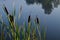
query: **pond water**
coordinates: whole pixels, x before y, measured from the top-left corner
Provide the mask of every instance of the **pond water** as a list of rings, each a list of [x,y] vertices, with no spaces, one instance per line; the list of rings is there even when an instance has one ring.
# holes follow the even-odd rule
[[[28,16],[31,15],[32,22],[33,21],[34,21],[36,17],[37,16],[40,20],[40,26],[43,27],[41,26],[47,27],[47,40],[60,40],[60,0],[0,0],[0,14],[2,14],[4,21],[5,22],[7,23],[7,20],[6,15],[3,10],[2,8],[2,4],[5,4],[7,8],[9,11],[9,13],[12,13],[12,10],[15,8],[13,6],[15,2],[16,14],[17,17],[18,15],[19,9],[22,5],[22,10],[20,19],[21,20],[17,21],[19,25],[22,25],[25,20],[27,24],[27,22]]]

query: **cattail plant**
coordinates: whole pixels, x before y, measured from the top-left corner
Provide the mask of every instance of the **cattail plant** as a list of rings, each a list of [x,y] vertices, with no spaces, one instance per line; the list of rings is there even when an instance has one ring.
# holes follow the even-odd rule
[[[4,26],[7,26],[3,28],[6,28],[6,31],[8,29],[7,35],[9,35],[10,38],[11,38],[12,40],[43,40],[43,39],[46,39],[44,38],[42,39],[41,31],[40,31],[40,21],[38,17],[36,17],[35,21],[34,21],[34,29],[31,24],[33,23],[31,22],[31,15],[28,16],[28,26],[26,26],[26,21],[25,22],[22,26],[20,25],[19,27],[18,24],[15,22],[15,16],[16,14],[15,13],[16,13],[16,9],[14,8],[13,13],[14,15],[9,15],[9,13],[6,6],[4,4],[3,9],[5,11],[7,18],[9,22],[9,25],[7,25],[5,23],[3,23],[4,24]],[[1,40],[3,39],[4,40],[3,38],[5,38],[5,36],[3,35],[4,34],[4,30],[2,30],[2,35],[1,35],[2,36],[2,39]],[[22,11],[22,6],[21,5],[20,12]],[[36,33],[36,29],[38,32]],[[19,17],[20,17],[20,14],[19,14]],[[44,37],[47,36],[45,35]],[[2,24],[2,22],[0,22]],[[31,28],[33,29],[31,30]],[[25,25],[23,26],[23,25]],[[26,27],[28,27],[26,28]],[[37,34],[38,33],[38,35]],[[45,34],[45,33],[44,33]],[[21,35],[22,35],[22,36]],[[21,37],[20,36],[21,36]],[[21,38],[22,37],[22,38]]]
[[[11,29],[9,30],[13,33],[11,34],[14,35],[15,38],[15,34],[14,29],[15,31],[14,24],[14,18],[11,14],[10,16],[9,13],[5,5],[3,5],[3,9],[5,12],[7,16]]]
[[[40,27],[40,22],[38,17],[36,15],[35,24],[38,26],[35,27],[37,30],[40,38],[38,39],[41,40],[41,36]]]
[[[26,39],[30,40],[30,32],[31,22],[30,24],[31,20],[31,16],[29,14],[28,21],[28,30],[27,28],[28,34],[28,38]]]
[[[3,8],[7,16],[10,23],[10,24],[14,22],[14,19],[12,15],[9,15],[9,13],[5,5],[3,5]]]

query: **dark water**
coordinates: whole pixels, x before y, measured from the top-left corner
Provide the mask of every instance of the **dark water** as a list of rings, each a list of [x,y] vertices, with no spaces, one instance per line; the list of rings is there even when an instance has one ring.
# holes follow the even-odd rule
[[[7,22],[7,20],[6,15],[3,10],[2,8],[2,4],[5,4],[9,11],[9,13],[12,13],[12,11],[14,8],[13,9],[13,4],[15,1],[16,12],[16,16],[17,18],[20,6],[22,6],[22,12],[21,17],[19,21],[18,22],[17,20],[18,24],[22,25],[25,20],[27,24],[27,22],[28,16],[31,15],[31,18],[33,22],[36,17],[37,16],[40,20],[40,26],[42,27],[43,26],[48,28],[47,31],[47,40],[60,40],[60,0],[12,0],[14,1],[10,0],[0,0],[0,14],[2,14],[4,22],[8,23]]]

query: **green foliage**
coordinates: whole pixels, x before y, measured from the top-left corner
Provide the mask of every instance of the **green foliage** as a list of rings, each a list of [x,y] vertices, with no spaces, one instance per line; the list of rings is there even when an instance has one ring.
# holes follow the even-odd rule
[[[34,25],[35,25],[35,27],[32,27],[32,25],[31,25],[31,18],[30,18],[30,15],[28,19],[28,27],[26,28],[26,22],[24,22],[24,24],[23,24],[22,26],[18,26],[18,24],[14,22],[15,19],[14,19],[14,16],[15,16],[15,9],[13,13],[14,15],[13,16],[11,15],[10,16],[12,16],[14,20],[11,21],[10,19],[13,19],[8,16],[8,11],[7,11],[7,8],[4,6],[4,10],[6,12],[6,15],[9,22],[9,25],[6,25],[4,22],[2,23],[1,21],[0,24],[2,24],[2,31],[1,31],[1,36],[0,37],[1,37],[0,39],[2,40],[6,40],[6,37],[4,36],[6,32],[5,31],[8,29],[6,36],[7,36],[8,39],[8,35],[10,39],[12,39],[12,40],[46,40],[46,32],[45,32],[44,26],[43,29],[42,29],[43,31],[42,31],[42,35],[41,32],[39,28],[41,27],[39,25],[41,24],[39,23],[39,19],[37,18],[37,22],[36,21],[34,21]],[[3,27],[5,30],[3,30]],[[37,35],[38,32],[38,35]],[[23,25],[25,25],[23,26]],[[31,29],[33,29],[31,30]],[[36,31],[36,30],[38,30]],[[39,31],[37,32],[37,31]],[[5,33],[4,32],[5,32]]]

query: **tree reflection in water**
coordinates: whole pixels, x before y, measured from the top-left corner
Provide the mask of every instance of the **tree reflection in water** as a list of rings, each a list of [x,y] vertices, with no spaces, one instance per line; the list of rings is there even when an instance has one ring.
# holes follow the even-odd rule
[[[37,4],[42,4],[42,9],[44,9],[45,14],[51,14],[52,11],[55,6],[57,8],[60,3],[60,0],[26,0],[26,2],[28,5],[36,3]]]

